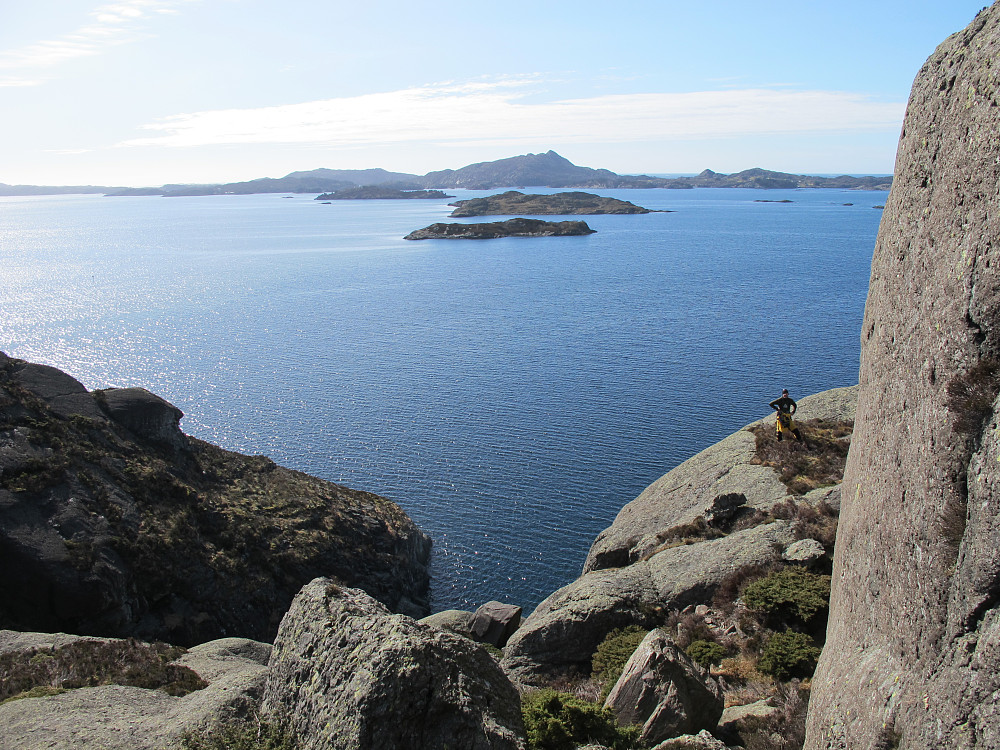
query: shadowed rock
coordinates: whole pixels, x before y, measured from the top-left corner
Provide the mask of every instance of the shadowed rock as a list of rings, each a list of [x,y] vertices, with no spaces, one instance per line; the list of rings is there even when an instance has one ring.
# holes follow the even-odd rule
[[[475,640],[501,648],[505,646],[509,639],[520,625],[521,620],[522,608],[518,606],[495,601],[491,601],[484,604],[477,609],[470,623],[470,629]]]
[[[184,412],[165,400],[143,388],[121,388],[95,391],[95,397],[110,417],[137,435],[150,440],[181,450],[187,447],[187,440],[181,431],[179,424]]]
[[[332,575],[365,589],[392,608],[419,616],[427,612],[429,538],[392,502],[280,467],[266,457],[236,454],[184,435],[178,427],[181,411],[140,387],[89,393],[80,382],[57,369],[0,356],[0,570],[15,573],[0,576],[0,626],[29,631],[60,631],[167,641],[184,646],[233,635],[270,640],[289,603],[304,583],[319,575]]]

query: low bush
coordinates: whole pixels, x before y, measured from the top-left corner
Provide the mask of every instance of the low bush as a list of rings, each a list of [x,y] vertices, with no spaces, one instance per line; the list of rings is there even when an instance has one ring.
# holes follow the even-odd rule
[[[610,710],[567,694],[548,689],[544,689],[525,695],[522,699],[522,714],[530,750],[574,750],[578,745],[599,744],[614,750],[629,750],[637,747],[639,731],[636,727],[623,728],[618,726],[614,713]]]
[[[783,569],[749,583],[743,588],[742,597],[747,606],[783,621],[798,620],[804,623],[808,622],[820,612],[826,610],[829,604],[831,576],[813,573],[795,566]]]
[[[743,745],[747,750],[800,750],[804,745],[807,710],[810,690],[794,680],[792,683],[777,688],[771,699],[779,710],[770,717],[749,717],[743,720],[740,732]]]
[[[699,639],[691,642],[685,650],[688,656],[700,665],[706,668],[720,663],[727,653],[726,649],[721,644],[709,640]]]
[[[44,649],[33,652],[12,652],[0,655],[0,701],[42,689],[68,689],[109,684],[117,684],[160,690],[171,695],[185,695],[208,685],[196,673],[186,667],[170,663],[182,654],[184,650],[161,643],[147,644],[131,639],[119,641],[78,641],[59,648]]]
[[[789,497],[784,502],[775,504],[771,510],[771,517],[791,521],[793,533],[797,539],[811,538],[820,542],[828,552],[832,552],[835,545],[839,514],[834,508],[827,503],[822,501],[815,505],[805,502],[796,502]]]
[[[627,662],[649,631],[635,625],[623,628],[612,630],[598,646],[592,658],[592,675],[604,683],[604,696],[608,694],[620,677]]]
[[[808,635],[792,631],[781,633],[774,633],[763,646],[757,666],[762,673],[770,675],[779,680],[786,680],[792,677],[809,677],[814,670],[821,651]]]
[[[186,734],[182,739],[184,750],[295,750],[298,746],[292,731],[281,725],[259,720],[255,720],[219,726],[207,731]]]
[[[772,467],[778,472],[780,479],[793,494],[802,495],[814,489],[839,483],[842,479],[853,428],[853,421],[830,421],[815,419],[796,422],[806,440],[807,446],[794,440],[777,442],[773,426],[757,425],[748,429],[756,437],[756,448],[753,463]]]
[[[981,360],[967,372],[952,379],[947,386],[947,407],[954,417],[954,429],[961,434],[973,436],[981,432],[985,420],[992,414],[994,403],[1000,390],[1000,361],[989,357]]]

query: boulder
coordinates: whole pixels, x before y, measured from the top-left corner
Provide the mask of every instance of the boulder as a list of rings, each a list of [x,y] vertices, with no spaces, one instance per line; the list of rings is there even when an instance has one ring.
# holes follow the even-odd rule
[[[76,414],[95,419],[103,420],[104,416],[95,400],[82,383],[63,371],[51,366],[27,362],[10,358],[4,355],[4,362],[0,362],[0,367],[7,370],[11,379],[47,403],[53,411],[64,418]]]
[[[611,630],[633,624],[652,626],[667,610],[703,602],[723,580],[739,568],[770,563],[795,540],[788,521],[776,521],[708,541],[665,549],[647,559],[620,569],[592,571],[552,594],[537,607],[508,642],[502,664],[513,678],[525,684],[540,684],[550,677],[566,672],[588,672],[595,649]]]
[[[452,632],[468,638],[473,638],[471,625],[474,617],[474,613],[462,610],[453,610],[439,612],[420,619],[421,623],[432,627]]]
[[[357,749],[467,748],[473,750],[525,748],[519,695],[487,650],[465,638],[426,626],[405,616],[393,614],[362,591],[338,586],[328,579],[319,578],[304,586],[281,623],[271,656],[262,712],[279,720],[288,720],[299,736],[302,750]]]
[[[708,730],[702,730],[695,735],[688,734],[669,739],[653,747],[652,750],[729,750],[729,746],[716,738]]]
[[[625,566],[642,559],[658,548],[670,530],[702,519],[731,521],[741,508],[768,511],[791,494],[773,468],[753,463],[755,452],[755,437],[748,429],[758,425],[774,426],[774,416],[771,415],[744,428],[682,463],[649,486],[634,500],[623,507],[612,525],[598,536],[591,548],[584,566],[584,572]],[[857,386],[830,390],[803,398],[798,403],[797,419],[853,420],[856,408]]]
[[[1000,83],[1000,5],[994,4],[938,47],[918,73],[910,96],[897,155],[894,182],[877,235],[863,325],[858,417],[843,483],[843,504],[835,552],[829,625],[809,704],[806,747],[830,749],[1000,748],[1000,622],[1000,422],[997,418],[1000,350],[1000,192]]]
[[[470,623],[470,627],[474,640],[501,648],[505,646],[510,638],[520,625],[521,621],[522,608],[518,606],[495,601],[491,601],[484,604],[477,609]]]
[[[825,549],[821,543],[813,539],[802,539],[789,546],[782,555],[782,559],[788,562],[800,563],[807,565],[822,559],[826,553]]]
[[[53,696],[15,700],[0,705],[3,750],[181,750],[183,735],[223,723],[251,719],[259,706],[267,671],[269,644],[231,638],[204,644],[192,649],[176,662],[196,671],[210,685],[183,696],[171,696],[161,691],[115,685],[79,688]],[[79,640],[113,640],[80,637],[62,634],[16,633],[12,631],[0,631],[0,653],[64,646]]]
[[[642,725],[640,742],[650,744],[678,736],[716,727],[724,708],[723,694],[719,684],[688,657],[662,629],[655,629],[648,634],[627,662],[622,674],[606,699],[605,707],[614,710],[620,725]]]
[[[780,713],[781,709],[770,704],[766,698],[750,704],[730,706],[725,708],[718,723],[719,729],[730,731],[738,731],[739,726],[746,718],[769,718]]]

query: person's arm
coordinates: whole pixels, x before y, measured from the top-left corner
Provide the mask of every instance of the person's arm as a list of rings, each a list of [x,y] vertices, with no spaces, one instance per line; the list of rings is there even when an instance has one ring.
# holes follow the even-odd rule
[[[780,411],[780,407],[778,405],[778,401],[781,399],[777,399],[771,402],[770,402],[769,406],[773,409],[777,411]]]
[[[795,401],[789,398],[790,404],[790,413],[794,415],[797,410],[797,405]]]

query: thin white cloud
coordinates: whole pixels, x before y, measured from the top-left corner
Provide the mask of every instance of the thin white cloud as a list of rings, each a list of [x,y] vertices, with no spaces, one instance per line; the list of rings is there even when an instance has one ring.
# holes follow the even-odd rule
[[[43,70],[52,68],[77,59],[101,54],[109,47],[135,41],[142,38],[145,18],[152,16],[175,12],[178,5],[196,0],[123,0],[117,3],[101,5],[89,14],[92,21],[70,33],[48,40],[43,40],[15,49],[0,51],[0,86],[17,86],[38,85],[44,82],[44,77],[6,77],[1,75],[6,71]]]
[[[214,110],[176,115],[142,127],[153,135],[126,141],[123,146],[185,147],[229,144],[304,143],[343,146],[409,142],[526,143],[557,137],[560,142],[627,142],[720,137],[759,134],[849,131],[881,131],[899,128],[906,102],[877,102],[859,93],[759,88],[680,93],[645,93],[550,101],[525,101],[525,79],[498,82],[436,85],[390,92],[253,109]]]

